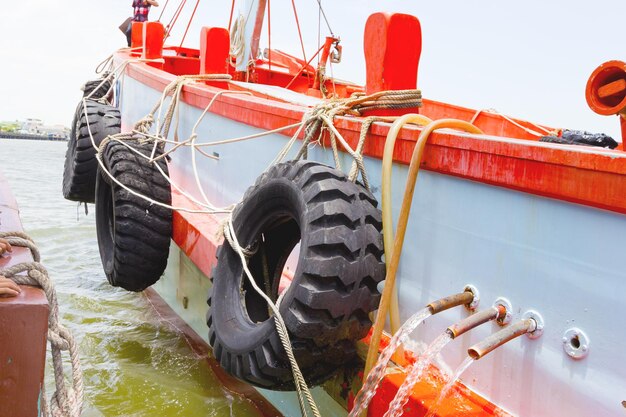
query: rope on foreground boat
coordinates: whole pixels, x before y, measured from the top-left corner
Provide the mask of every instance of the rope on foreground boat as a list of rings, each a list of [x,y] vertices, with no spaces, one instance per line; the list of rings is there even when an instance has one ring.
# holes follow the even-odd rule
[[[211,204],[202,187],[196,164],[195,153],[192,158],[193,171],[198,189],[205,202],[198,201],[176,184],[155,164],[158,170],[171,185],[192,201],[206,210],[197,210],[170,206],[146,197],[120,183],[106,169],[102,160],[102,154],[109,141],[118,141],[134,151],[127,141],[137,141],[143,143],[152,141],[155,145],[152,154],[148,157],[135,150],[136,154],[153,162],[165,157],[181,146],[190,146],[193,152],[197,150],[205,156],[212,157],[201,151],[200,147],[236,142],[256,138],[292,128],[299,128],[270,165],[278,164],[287,155],[304,128],[305,133],[303,141],[295,159],[306,158],[310,144],[321,143],[325,131],[329,131],[329,137],[337,170],[341,168],[338,142],[353,159],[349,179],[355,183],[360,172],[364,187],[370,189],[362,155],[368,130],[375,121],[392,122],[396,117],[366,117],[362,122],[362,127],[356,149],[351,147],[334,125],[334,117],[344,115],[361,116],[364,111],[378,109],[412,108],[421,106],[421,92],[417,90],[385,91],[369,95],[357,94],[345,99],[334,98],[324,101],[305,114],[301,122],[258,134],[201,144],[196,143],[197,137],[196,129],[217,98],[226,94],[251,94],[247,92],[227,91],[217,93],[208,104],[194,126],[189,138],[184,141],[179,141],[178,134],[179,120],[177,111],[184,86],[196,81],[230,81],[230,76],[226,74],[209,74],[205,75],[180,76],[164,89],[161,98],[148,115],[138,121],[131,133],[122,133],[105,138],[97,148],[96,156],[101,170],[114,182],[134,195],[145,199],[151,203],[175,210],[210,213],[231,213],[235,205],[219,209]],[[225,238],[240,257],[246,276],[255,290],[263,297],[274,314],[278,334],[289,359],[303,416],[308,415],[306,403],[315,417],[321,416],[303,377],[293,353],[287,328],[278,308],[281,298],[274,304],[268,296],[257,286],[248,268],[246,258],[246,249],[239,246],[230,214],[224,221],[221,229]],[[155,157],[157,147],[164,151],[165,143],[174,143],[173,148]],[[167,140],[173,122],[174,124],[174,141]],[[171,94],[172,98],[163,116],[164,102]],[[149,134],[156,118],[156,133]]]
[[[231,217],[229,216],[227,222],[224,226],[224,237],[239,256],[247,278],[255,290],[267,303],[273,313],[277,331],[279,335],[282,345],[288,357],[293,373],[302,415],[306,417],[307,413],[303,397],[305,398],[312,412],[315,417],[321,417],[321,415],[307,385],[294,355],[287,328],[283,318],[279,311],[279,307],[283,293],[274,304],[264,291],[259,288],[248,267],[245,252],[246,250],[239,245]]]
[[[362,123],[362,127],[356,149],[352,149],[334,125],[334,117],[346,115],[361,116],[364,111],[383,109],[395,109],[421,107],[421,90],[396,90],[392,91],[384,91],[368,95],[358,94],[346,99],[331,99],[321,103],[305,114],[302,122],[305,129],[305,136],[301,148],[294,159],[306,158],[308,153],[308,145],[312,142],[320,143],[325,130],[328,130],[336,168],[341,170],[341,165],[337,141],[338,139],[345,151],[353,157],[353,163],[350,170],[349,179],[355,183],[360,172],[365,189],[370,189],[363,161],[362,153],[366,138],[371,124],[377,121],[391,122],[396,119],[392,117],[378,117],[374,116],[365,118]],[[297,133],[279,154],[272,164],[278,163],[286,156],[297,138]]]
[[[41,287],[45,293],[50,307],[48,323],[48,332],[47,337],[50,342],[55,380],[56,390],[48,401],[45,391],[45,384],[42,385],[41,391],[42,411],[44,417],[79,417],[82,411],[83,401],[83,378],[77,346],[73,336],[69,330],[59,322],[59,310],[55,288],[46,269],[40,262],[39,250],[29,236],[21,232],[2,232],[0,237],[7,239],[11,245],[29,248],[31,252],[34,262],[21,263],[5,269],[0,269],[0,274],[15,281],[17,284]],[[62,351],[68,351],[72,371],[71,386],[66,387],[65,376],[63,365]],[[21,275],[24,271],[28,275]]]
[[[113,87],[116,80],[121,79],[121,75],[125,73],[125,69],[129,64],[136,63],[158,62],[161,61],[157,59],[135,58],[125,60],[116,67],[114,66],[113,55],[110,55],[97,65],[95,72],[98,74],[104,74],[101,79],[100,83],[93,88],[92,92],[83,98],[83,106],[86,107],[85,100],[93,100],[109,104],[109,100],[107,98],[111,93],[115,91]],[[96,98],[94,94],[109,81],[110,86],[106,92],[100,98]],[[130,51],[139,50],[139,48],[124,48]]]

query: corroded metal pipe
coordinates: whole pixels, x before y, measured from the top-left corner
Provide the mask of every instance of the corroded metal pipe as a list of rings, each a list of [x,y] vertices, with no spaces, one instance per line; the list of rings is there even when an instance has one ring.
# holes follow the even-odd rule
[[[469,348],[468,351],[469,356],[475,360],[477,360],[483,357],[498,347],[509,341],[527,333],[531,333],[537,329],[537,323],[533,318],[529,318],[520,321],[497,332],[480,342]]]
[[[439,299],[428,304],[427,306],[433,315],[445,310],[461,305],[469,304],[473,301],[474,297],[473,293],[469,291],[464,291],[464,292],[453,295]]]
[[[453,339],[476,327],[489,321],[497,319],[505,316],[506,310],[504,306],[498,305],[472,315],[461,321],[460,322],[448,327],[446,331],[448,332]]]

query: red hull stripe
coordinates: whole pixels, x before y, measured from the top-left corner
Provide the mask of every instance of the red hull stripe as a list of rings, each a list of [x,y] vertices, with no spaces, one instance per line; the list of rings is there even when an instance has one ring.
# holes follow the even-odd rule
[[[494,138],[479,138],[455,133],[439,132],[433,134],[428,142],[422,164],[424,169],[530,193],[591,206],[626,214],[626,158],[626,154],[620,151],[600,150],[577,146],[564,147],[525,140]],[[218,97],[212,108],[212,113],[259,128],[270,130],[300,121],[306,109],[292,104],[272,101],[250,96],[225,95]],[[127,75],[151,88],[162,91],[175,77],[145,64],[132,64],[127,67]],[[409,163],[420,130],[412,128],[405,128],[398,139],[394,156],[395,161],[405,164]],[[193,85],[184,87],[182,99],[185,103],[203,109],[220,89]],[[389,129],[389,124],[376,124],[372,128],[364,150],[366,155],[376,158],[382,158],[385,138]],[[345,117],[336,117],[336,126],[352,146],[356,144],[361,125],[357,119]],[[285,136],[294,131],[284,131]]]

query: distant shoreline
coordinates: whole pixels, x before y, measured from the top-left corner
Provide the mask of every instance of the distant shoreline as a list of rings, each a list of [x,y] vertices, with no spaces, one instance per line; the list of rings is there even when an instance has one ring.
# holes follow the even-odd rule
[[[43,135],[27,134],[11,132],[0,132],[0,138],[8,139],[25,140],[34,140],[57,141],[67,141],[68,139],[64,137],[55,137],[51,135]]]

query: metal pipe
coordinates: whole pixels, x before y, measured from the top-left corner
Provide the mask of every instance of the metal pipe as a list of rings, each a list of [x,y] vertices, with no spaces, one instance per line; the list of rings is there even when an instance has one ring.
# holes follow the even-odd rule
[[[498,347],[509,341],[527,333],[533,333],[537,328],[537,323],[533,318],[529,318],[520,321],[493,334],[481,342],[478,343],[468,349],[469,356],[475,360],[477,360],[483,357]]]
[[[465,291],[464,292],[445,297],[438,300],[432,302],[427,305],[433,315],[445,310],[461,305],[469,304],[473,301],[474,295],[471,291]]]
[[[448,327],[446,331],[448,332],[453,339],[482,324],[505,316],[506,310],[504,306],[498,305],[472,315],[461,321],[460,322]]]

